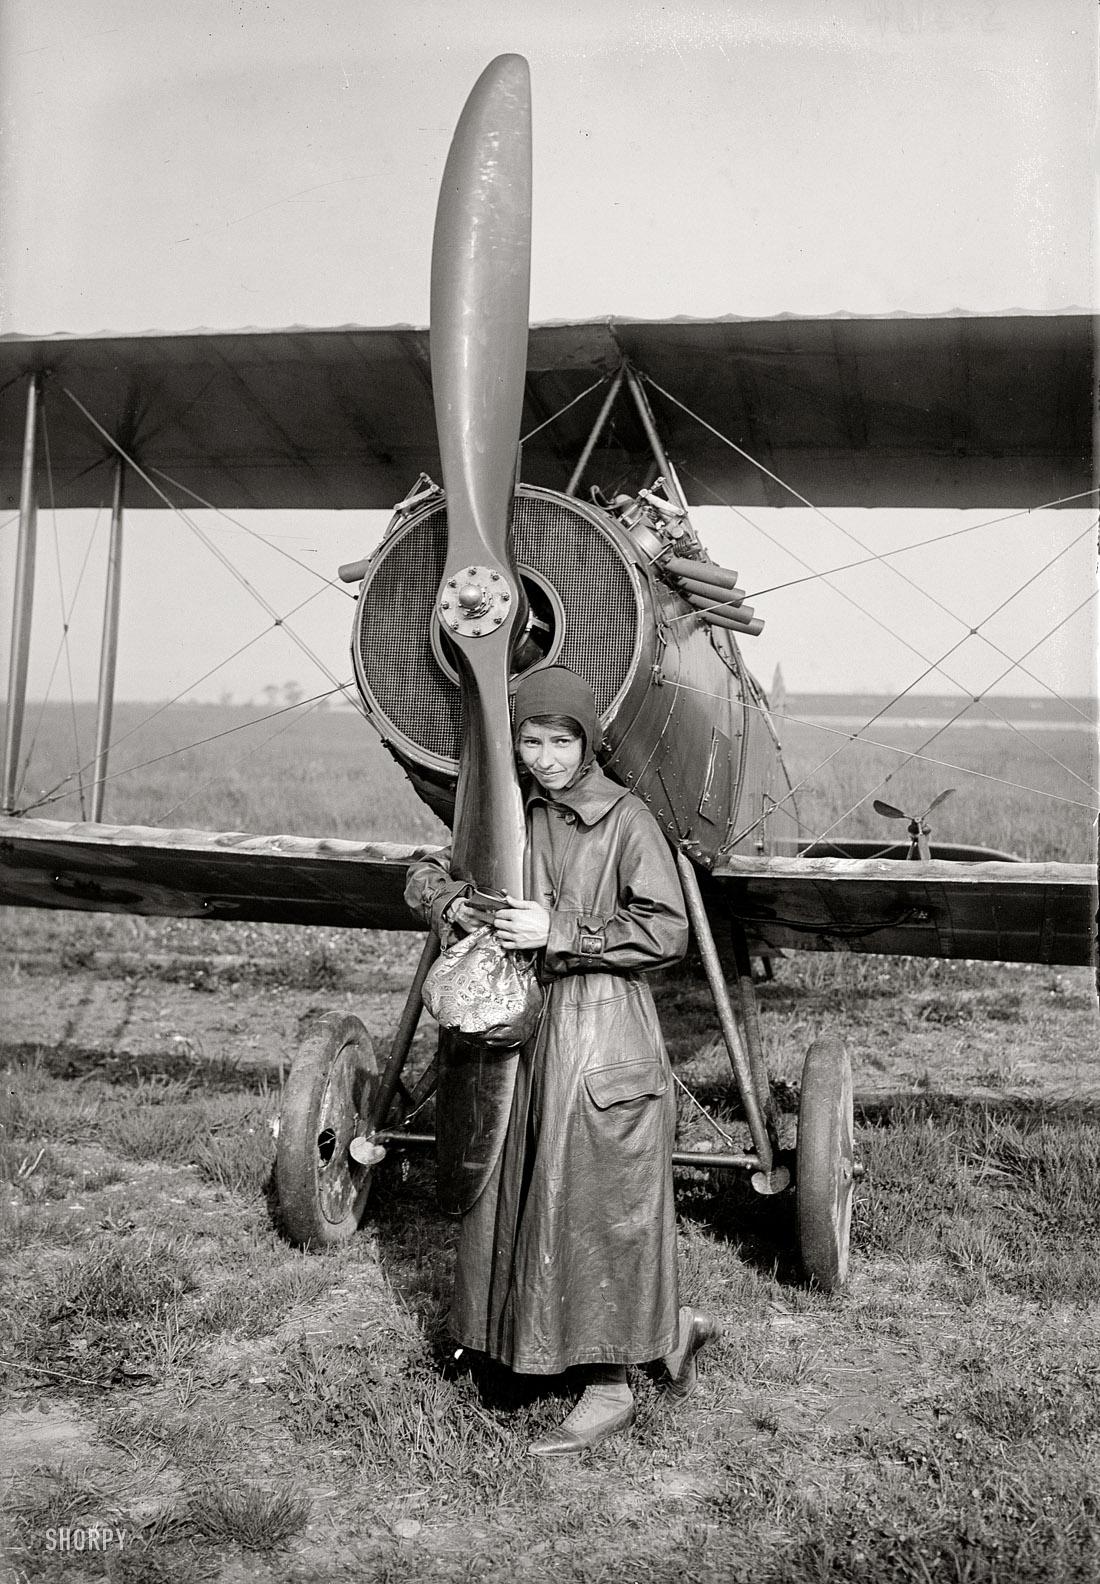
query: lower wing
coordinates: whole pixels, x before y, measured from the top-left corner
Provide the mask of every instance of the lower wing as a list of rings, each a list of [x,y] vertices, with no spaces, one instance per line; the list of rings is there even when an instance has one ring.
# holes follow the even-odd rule
[[[0,903],[43,908],[404,930],[422,928],[402,900],[408,864],[437,848],[382,843],[101,825],[0,817]],[[1086,965],[1096,960],[1097,875],[1089,865],[792,857],[728,858],[700,879],[711,916],[736,916],[761,947]]]
[[[709,909],[722,908],[742,921],[751,938],[765,947],[1081,965],[1095,963],[1097,939],[1097,872],[1090,865],[1057,863],[924,861],[795,857],[730,858],[720,863],[702,883]]]

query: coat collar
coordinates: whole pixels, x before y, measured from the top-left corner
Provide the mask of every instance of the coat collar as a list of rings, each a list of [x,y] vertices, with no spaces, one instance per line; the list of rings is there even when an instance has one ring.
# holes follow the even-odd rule
[[[591,764],[574,784],[550,798],[533,779],[525,800],[526,808],[540,802],[548,806],[555,805],[569,808],[585,826],[591,826],[597,823],[620,801],[629,794],[627,789],[610,780],[596,764]]]

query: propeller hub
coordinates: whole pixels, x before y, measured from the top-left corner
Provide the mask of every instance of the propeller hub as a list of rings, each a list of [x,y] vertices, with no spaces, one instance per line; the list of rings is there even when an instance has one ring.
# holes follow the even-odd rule
[[[499,570],[477,565],[467,567],[446,581],[441,590],[438,606],[439,620],[453,633],[467,638],[487,635],[503,625],[512,605],[513,593],[508,577]]]

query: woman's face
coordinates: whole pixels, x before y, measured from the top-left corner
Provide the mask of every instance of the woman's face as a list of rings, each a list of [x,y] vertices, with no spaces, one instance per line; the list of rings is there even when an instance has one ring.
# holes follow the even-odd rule
[[[517,749],[520,760],[525,769],[530,772],[541,787],[547,790],[558,790],[567,786],[580,766],[583,755],[584,740],[582,735],[572,733],[562,728],[542,725],[527,720],[521,727],[517,737]]]

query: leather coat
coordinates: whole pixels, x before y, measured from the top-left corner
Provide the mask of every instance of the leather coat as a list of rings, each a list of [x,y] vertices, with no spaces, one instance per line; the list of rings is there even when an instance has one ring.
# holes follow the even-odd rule
[[[517,1371],[548,1375],[583,1362],[624,1364],[661,1357],[675,1345],[678,1301],[671,1161],[676,1109],[668,1058],[644,971],[677,960],[687,948],[687,918],[673,859],[658,826],[643,804],[592,765],[572,787],[548,797],[536,787],[528,796],[524,894],[548,908],[551,931],[539,965],[548,996],[538,1033],[519,1055],[507,1130],[487,1184],[461,1221],[451,1327],[457,1342],[488,1354]],[[465,888],[449,878],[446,853],[411,866],[406,894],[410,906],[439,929],[445,906]]]

